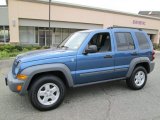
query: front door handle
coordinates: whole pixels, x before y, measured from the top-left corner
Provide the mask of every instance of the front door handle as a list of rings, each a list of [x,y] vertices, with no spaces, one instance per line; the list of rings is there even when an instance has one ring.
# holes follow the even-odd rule
[[[104,56],[104,58],[112,58],[112,56],[111,55],[108,55]]]
[[[130,54],[133,56],[137,56],[138,55],[137,52],[134,52]]]

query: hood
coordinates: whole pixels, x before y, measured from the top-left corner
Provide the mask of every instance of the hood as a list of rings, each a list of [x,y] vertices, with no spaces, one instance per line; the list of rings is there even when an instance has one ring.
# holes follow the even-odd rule
[[[63,57],[72,56],[76,54],[76,51],[67,49],[48,49],[44,50],[37,50],[33,51],[18,55],[16,58],[16,61],[21,61],[22,63],[27,62],[42,60],[54,58]]]

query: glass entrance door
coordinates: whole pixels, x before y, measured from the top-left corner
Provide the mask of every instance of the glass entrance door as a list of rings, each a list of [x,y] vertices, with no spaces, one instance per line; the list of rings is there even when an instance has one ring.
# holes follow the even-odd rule
[[[39,45],[41,46],[45,46],[45,31],[39,31]]]
[[[51,37],[49,34],[49,30],[39,30],[39,45],[42,46],[48,46],[52,45],[52,30],[51,33]]]

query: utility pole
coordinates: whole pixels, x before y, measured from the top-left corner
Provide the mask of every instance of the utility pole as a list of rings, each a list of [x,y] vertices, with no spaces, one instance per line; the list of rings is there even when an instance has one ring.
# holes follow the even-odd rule
[[[49,0],[49,47],[51,47],[51,40],[52,42],[51,33],[51,0]]]

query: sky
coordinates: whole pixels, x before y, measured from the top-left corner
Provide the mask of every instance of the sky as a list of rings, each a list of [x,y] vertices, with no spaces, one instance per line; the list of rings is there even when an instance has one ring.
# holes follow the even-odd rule
[[[6,1],[4,0],[0,0],[0,5],[5,5],[6,3]]]
[[[160,11],[160,0],[51,0],[53,1],[57,1],[70,3],[83,5],[102,8],[113,10],[125,12],[138,14],[137,13],[140,11]],[[0,0],[0,5],[5,4],[5,0]]]

